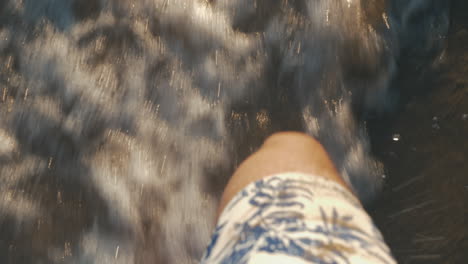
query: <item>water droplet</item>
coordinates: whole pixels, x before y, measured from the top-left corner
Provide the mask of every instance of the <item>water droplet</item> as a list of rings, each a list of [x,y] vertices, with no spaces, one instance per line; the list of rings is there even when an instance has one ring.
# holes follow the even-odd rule
[[[383,19],[387,28],[390,29],[390,25],[388,21],[388,17],[386,13],[383,13],[382,16]]]
[[[23,100],[27,100],[28,94],[29,89],[27,88],[25,91],[25,93],[23,99]]]
[[[7,89],[5,86],[3,89],[2,97],[2,101],[5,102],[7,94]]]
[[[49,169],[51,169],[53,161],[53,157],[49,157],[48,168]]]
[[[392,140],[396,142],[400,140],[401,138],[400,134],[393,134],[392,139]]]
[[[60,191],[58,191],[57,194],[57,202],[58,204],[62,204],[63,200],[62,202],[62,195]]]
[[[161,168],[160,173],[161,176],[163,173],[164,168],[167,156],[168,155],[164,155],[164,157]]]
[[[64,247],[64,257],[71,256],[72,256],[72,254],[71,243],[69,242],[65,242]]]

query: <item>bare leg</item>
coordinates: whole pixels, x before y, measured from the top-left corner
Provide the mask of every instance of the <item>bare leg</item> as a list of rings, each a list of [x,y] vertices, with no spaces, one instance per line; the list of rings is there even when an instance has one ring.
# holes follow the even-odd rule
[[[218,215],[220,214],[228,202],[232,199],[234,195],[245,187],[250,183],[265,177],[275,174],[289,172],[299,172],[309,174],[313,177],[324,177],[338,183],[351,191],[339,175],[328,155],[320,143],[311,137],[305,134],[296,132],[280,132],[269,137],[258,151],[247,158],[237,169],[228,183],[223,194],[218,211]]]

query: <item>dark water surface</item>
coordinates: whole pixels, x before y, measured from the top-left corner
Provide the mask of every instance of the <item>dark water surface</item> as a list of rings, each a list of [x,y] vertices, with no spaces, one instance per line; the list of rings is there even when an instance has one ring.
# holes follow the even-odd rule
[[[373,212],[375,219],[400,263],[467,263],[468,257],[468,171],[468,90],[468,1],[453,1],[451,13],[451,25],[447,46],[440,66],[437,70],[428,72],[416,80],[403,72],[400,82],[406,101],[394,118],[375,122],[372,126],[372,140],[375,151],[382,159],[388,171],[389,178],[382,197]],[[394,134],[400,134],[400,139],[397,143],[391,139]]]

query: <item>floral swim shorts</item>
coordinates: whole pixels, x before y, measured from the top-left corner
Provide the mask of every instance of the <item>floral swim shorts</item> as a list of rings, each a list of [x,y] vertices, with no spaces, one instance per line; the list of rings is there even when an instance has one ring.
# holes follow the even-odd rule
[[[348,190],[336,183],[321,177],[313,177],[309,175],[298,173],[285,173],[266,177],[247,186],[234,197],[224,209],[219,219],[211,241],[205,253],[201,263],[239,264],[250,263],[261,264],[266,263],[270,264],[283,263],[293,264],[318,263],[324,264],[333,263],[371,263],[375,264],[388,263],[396,263],[383,239],[381,234],[365,211],[360,203]]]

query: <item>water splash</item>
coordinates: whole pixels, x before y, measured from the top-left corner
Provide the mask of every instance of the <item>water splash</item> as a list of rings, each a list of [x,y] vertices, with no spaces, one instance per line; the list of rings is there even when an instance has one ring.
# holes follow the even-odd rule
[[[0,221],[8,241],[10,257],[25,256],[24,262],[33,263],[40,258],[45,262],[92,263],[197,263],[211,232],[219,192],[234,167],[245,155],[242,145],[251,152],[262,137],[285,126],[309,132],[323,142],[339,170],[348,178],[363,200],[369,200],[377,194],[382,184],[383,167],[371,154],[365,126],[357,112],[384,112],[393,106],[388,99],[391,80],[398,69],[396,63],[403,48],[410,49],[411,45],[401,39],[416,29],[405,27],[414,11],[429,5],[420,1],[378,14],[376,23],[369,23],[363,1],[226,1],[157,0],[121,1],[102,0],[32,1],[0,1],[0,178]],[[439,43],[426,34],[422,40],[429,48]],[[39,223],[40,230],[28,228]]]

